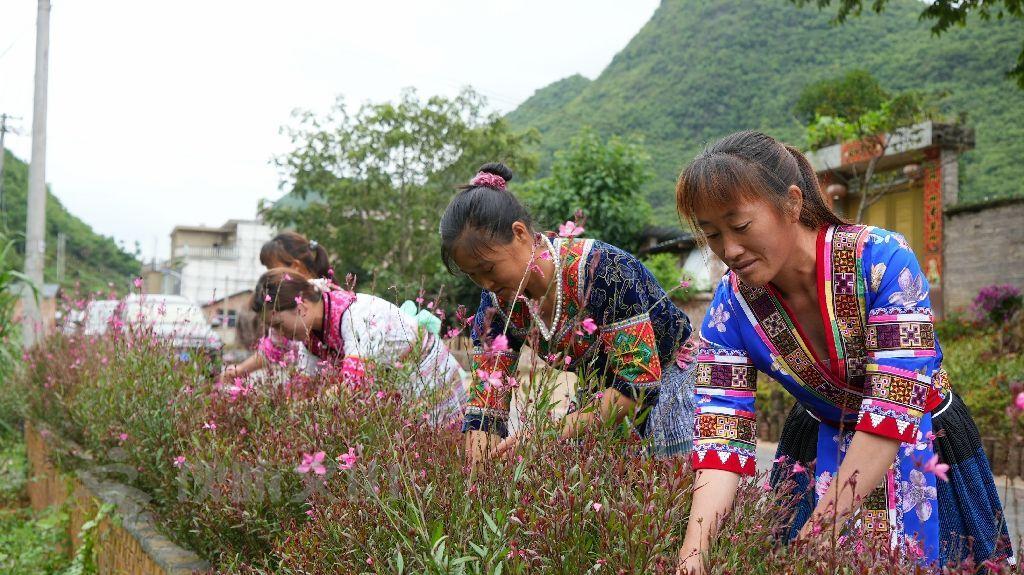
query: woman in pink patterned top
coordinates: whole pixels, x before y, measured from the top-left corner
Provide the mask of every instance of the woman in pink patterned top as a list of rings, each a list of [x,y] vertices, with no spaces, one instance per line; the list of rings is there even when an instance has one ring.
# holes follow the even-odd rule
[[[411,381],[411,392],[418,397],[429,397],[436,406],[432,411],[437,423],[447,422],[461,414],[465,399],[462,370],[441,339],[426,330],[420,330],[416,319],[389,302],[372,295],[353,292],[300,275],[286,268],[274,268],[260,278],[253,295],[252,308],[277,334],[291,341],[303,343],[322,365],[340,368],[343,375],[363,374],[366,362],[393,365],[414,355],[418,360],[418,367]]]
[[[268,269],[285,268],[308,277],[320,278],[324,282],[330,282],[334,272],[330,266],[328,253],[324,247],[296,232],[287,231],[279,234],[263,245],[260,254],[260,261]],[[292,341],[277,334],[271,330],[257,342],[255,353],[241,363],[227,366],[221,376],[221,381],[231,381],[272,365],[286,366],[293,365],[310,374],[316,371],[316,364],[301,341]]]

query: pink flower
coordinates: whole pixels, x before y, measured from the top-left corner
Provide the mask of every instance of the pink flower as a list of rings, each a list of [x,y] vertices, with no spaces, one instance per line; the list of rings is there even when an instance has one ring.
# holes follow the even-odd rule
[[[264,301],[267,302],[271,302],[272,300],[271,296],[268,293],[266,296],[265,294]]]
[[[294,300],[297,306],[302,304],[303,300],[302,296],[300,295],[299,295],[295,297]]]
[[[122,442],[126,441],[129,437],[127,433],[120,433],[118,436],[119,441]]]
[[[177,468],[181,468],[186,462],[186,457],[180,455],[172,459],[173,465]]]
[[[680,287],[678,288],[686,289],[690,287],[691,283],[690,281],[684,279],[680,281],[678,285]]]
[[[596,324],[593,319],[588,317],[584,319],[581,323],[582,328],[588,335],[594,333],[598,329]]]
[[[574,222],[570,220],[559,226],[558,232],[560,237],[567,238],[574,238],[580,235],[584,232],[584,228],[578,225]]]
[[[312,507],[304,512],[307,516],[311,518],[314,517],[315,513],[314,509]]]
[[[327,273],[329,278],[330,277],[334,277],[334,275],[335,273],[333,268],[328,268]]]
[[[519,387],[519,382],[513,377],[508,377],[506,381],[506,385],[510,388],[514,389]]]
[[[602,392],[597,392],[595,395],[595,399],[601,400],[604,396],[604,393]]]
[[[914,537],[910,535],[905,535],[907,545],[907,549],[909,557],[915,560],[922,558],[924,554],[922,547]]]
[[[295,470],[299,473],[308,473],[311,471],[318,475],[324,475],[326,470],[322,463],[325,457],[323,450],[312,454],[306,453],[302,453],[302,462]]]
[[[563,360],[565,365],[568,366],[571,364],[572,360],[572,358],[567,356]]]
[[[497,337],[494,342],[490,342],[490,351],[496,351],[500,352],[509,350],[509,339],[503,334]]]
[[[796,462],[793,466],[792,471],[794,474],[798,473],[802,473],[806,471],[806,469],[800,462]]]
[[[143,281],[141,277],[137,277],[133,280],[133,284],[136,289],[141,289],[143,284]]]
[[[286,273],[283,278],[285,281],[289,281],[293,278],[290,276],[291,275]]]
[[[204,429],[208,429],[212,431],[214,431],[217,429],[217,425],[214,421],[210,420],[210,421],[205,422],[202,428]]]
[[[765,479],[760,486],[761,490],[766,493],[771,491],[771,486],[768,480],[766,479]]]
[[[461,329],[455,328],[451,328],[446,332],[445,339],[451,339],[457,336],[458,336],[461,331]]]
[[[353,468],[358,458],[353,447],[349,447],[348,452],[341,454],[336,458],[339,470],[348,470]]]
[[[1016,396],[1015,400],[1015,404],[1018,409],[1024,411],[1024,390]]]
[[[948,478],[947,473],[950,466],[947,464],[938,462],[938,454],[934,454],[925,465],[923,470],[925,473],[932,472],[939,479],[948,482]]]
[[[593,510],[598,513],[600,512],[602,508],[602,504],[600,503],[596,503],[596,502],[592,504],[592,506]]]
[[[379,391],[375,393],[378,400],[381,400],[385,398],[387,394],[386,393],[382,391]]]
[[[234,402],[241,396],[247,396],[252,389],[252,385],[247,385],[242,378],[234,378],[233,383],[226,386],[223,389],[228,396],[229,401]]]
[[[490,371],[483,369],[478,369],[477,374],[483,383],[489,387],[500,388],[503,383],[503,375],[501,371]]]

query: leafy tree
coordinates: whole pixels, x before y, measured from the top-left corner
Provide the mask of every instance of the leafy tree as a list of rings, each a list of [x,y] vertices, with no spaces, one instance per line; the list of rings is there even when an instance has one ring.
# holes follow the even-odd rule
[[[870,74],[858,69],[836,78],[815,83],[805,89],[798,100],[796,114],[805,116],[813,111],[814,119],[806,129],[806,137],[810,147],[815,148],[840,142],[857,142],[869,159],[862,169],[852,166],[847,174],[836,172],[837,177],[845,177],[845,183],[851,191],[857,191],[859,199],[855,221],[861,221],[867,208],[880,200],[890,190],[897,175],[893,173],[881,175],[877,172],[878,163],[885,155],[895,138],[911,136],[914,125],[926,119],[938,119],[938,112],[934,105],[935,97],[912,91],[890,96]],[[848,90],[847,95],[834,102],[829,98]],[[836,115],[822,115],[829,112]]]
[[[436,96],[421,100],[413,89],[405,91],[397,102],[367,103],[351,115],[341,98],[327,115],[320,117],[308,111],[295,113],[299,125],[285,129],[295,149],[275,160],[283,177],[282,186],[291,189],[292,200],[262,209],[266,222],[283,227],[291,226],[322,243],[337,258],[338,273],[355,272],[380,284],[402,286],[438,279],[442,273],[439,255],[438,219],[458,185],[469,180],[479,165],[487,161],[503,161],[514,167],[522,177],[534,170],[535,158],[525,149],[537,139],[534,131],[513,132],[502,117],[484,112],[485,98],[468,88],[453,98]]]
[[[965,27],[969,15],[975,15],[986,21],[995,18],[1001,20],[1005,18],[1017,20],[1024,24],[1024,0],[935,0],[923,3],[919,19],[932,21],[931,32],[938,36],[955,26]],[[838,10],[834,20],[839,23],[845,22],[850,15],[859,16],[866,3],[862,0],[837,0]],[[1008,71],[1007,75],[1015,80],[1019,88],[1024,90],[1024,40],[1021,40],[1021,49],[1017,57],[1016,65]],[[789,0],[798,6],[813,4],[822,9],[832,5],[832,0]],[[880,14],[891,0],[870,0],[870,9]]]
[[[527,198],[538,223],[548,229],[555,229],[558,224],[573,218],[576,211],[582,211],[586,218],[586,227],[590,235],[626,249],[635,249],[641,232],[650,220],[651,210],[642,193],[643,186],[651,177],[650,158],[639,141],[614,137],[606,140],[589,128],[585,128],[571,140],[568,149],[557,152],[551,176],[528,183]]]
[[[837,78],[826,78],[813,83],[804,88],[794,106],[794,114],[805,125],[812,124],[818,116],[838,117],[856,119],[869,111],[878,109],[889,97],[878,81],[868,71],[861,69],[854,69]]]

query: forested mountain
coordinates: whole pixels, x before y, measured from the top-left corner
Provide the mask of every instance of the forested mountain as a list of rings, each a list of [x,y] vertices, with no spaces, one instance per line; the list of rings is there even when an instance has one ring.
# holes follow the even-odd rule
[[[671,207],[675,180],[682,166],[707,143],[735,130],[755,128],[803,146],[803,129],[791,110],[802,88],[815,80],[839,75],[852,68],[865,68],[878,78],[885,89],[894,93],[912,89],[946,93],[941,110],[953,119],[963,114],[977,132],[977,148],[964,157],[960,198],[965,201],[1024,194],[1024,93],[1003,75],[1016,59],[1021,33],[1019,22],[969,20],[967,27],[933,38],[927,23],[919,21],[920,1],[892,0],[883,14],[865,14],[836,27],[829,22],[833,12],[797,7],[785,0],[664,0],[651,19],[593,82],[577,74],[542,88],[507,117],[516,128],[536,127],[542,133],[542,169],[550,168],[553,152],[563,148],[582,126],[589,125],[603,134],[641,135],[652,157],[656,176],[645,191],[661,224],[676,221]]]

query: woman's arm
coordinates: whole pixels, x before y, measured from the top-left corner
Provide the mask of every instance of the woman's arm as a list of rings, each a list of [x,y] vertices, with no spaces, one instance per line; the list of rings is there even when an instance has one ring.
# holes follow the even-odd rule
[[[568,414],[562,419],[560,438],[567,439],[576,437],[594,422],[607,421],[617,423],[623,420],[626,415],[633,413],[637,403],[614,388],[606,388],[601,394],[601,398],[596,398],[585,407]]]
[[[877,487],[896,458],[901,441],[861,431],[857,431],[854,435],[845,457],[825,494],[821,497],[812,515],[799,533],[799,537],[803,538],[817,533],[817,529],[830,525],[840,525],[872,491]]]
[[[732,506],[741,476],[733,472],[716,469],[702,469],[697,471],[694,481],[695,488],[691,505],[691,509],[683,544],[679,552],[679,566],[676,572],[681,575],[694,573],[703,574],[703,559],[708,550],[711,540],[717,533],[720,521]]]
[[[577,437],[595,422],[606,421],[620,422],[626,415],[634,412],[637,403],[614,388],[608,388],[603,391],[601,397],[591,402],[585,407],[566,415],[560,422],[560,428],[559,439],[567,439]],[[516,435],[503,440],[493,449],[492,457],[510,456],[528,432],[521,432]],[[594,405],[594,409],[588,408]]]
[[[264,356],[260,353],[256,353],[240,363],[225,367],[220,377],[220,382],[223,383],[229,382],[236,378],[244,377],[265,367],[266,363]]]

